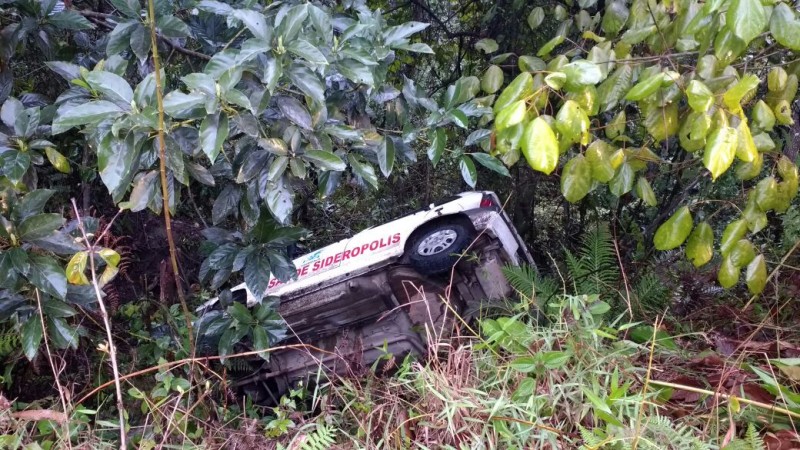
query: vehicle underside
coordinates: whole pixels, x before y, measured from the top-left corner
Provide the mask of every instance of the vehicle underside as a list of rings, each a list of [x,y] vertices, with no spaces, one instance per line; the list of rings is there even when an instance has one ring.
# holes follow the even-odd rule
[[[251,358],[234,385],[259,403],[273,404],[297,381],[316,378],[317,374],[344,376],[359,373],[379,361],[381,372],[390,372],[392,362],[410,355],[423,359],[428,354],[429,344],[449,338],[457,325],[474,317],[488,303],[510,297],[512,291],[500,269],[509,262],[498,240],[484,234],[477,238],[472,246],[458,261],[451,271],[437,275],[422,275],[403,259],[358,273],[345,275],[330,283],[296,292],[282,299],[278,310],[288,325],[288,338],[278,345],[301,344],[294,348],[272,352],[269,361]],[[381,358],[390,354],[395,358]]]

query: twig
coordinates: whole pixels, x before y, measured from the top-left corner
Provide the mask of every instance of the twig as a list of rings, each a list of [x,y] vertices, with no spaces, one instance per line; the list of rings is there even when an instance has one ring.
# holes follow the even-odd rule
[[[184,316],[188,333],[190,352],[191,356],[195,356],[195,350],[193,330],[191,316],[184,293],[177,260],[177,252],[172,231],[172,224],[169,206],[169,193],[167,183],[166,150],[164,131],[164,112],[160,60],[157,45],[156,20],[154,0],[148,0],[149,21],[154,69],[154,78],[156,86],[156,94],[158,113],[158,133],[157,137],[159,146],[160,174],[164,219],[171,263],[177,292]]]
[[[59,393],[59,397],[62,404],[63,413],[65,417],[69,414],[65,392],[59,379],[60,371],[56,369],[51,350],[49,346],[42,306],[39,289],[38,288],[34,290],[37,303],[38,311],[42,329],[44,343],[50,365],[53,372],[55,382]],[[71,442],[69,438],[69,429],[65,422],[63,422],[67,445],[71,450]]]
[[[291,344],[289,345],[279,346],[266,349],[249,351],[240,353],[223,356],[193,357],[167,362],[136,371],[119,377],[119,381],[123,381],[156,371],[163,369],[173,369],[186,364],[193,363],[200,363],[206,361],[238,358],[258,355],[289,349],[310,349],[333,356],[340,356],[335,353],[307,344]],[[104,383],[96,387],[79,399],[77,403],[79,404],[84,402],[98,392],[115,383],[115,380]]]
[[[640,437],[641,424],[643,417],[647,391],[650,384],[652,384],[651,376],[655,349],[655,344],[657,340],[657,332],[661,324],[660,319],[657,317],[653,325],[653,333],[649,355],[646,376],[642,389],[642,398],[637,415],[635,426],[634,437],[631,448],[636,450],[637,448]]]
[[[119,413],[120,441],[120,448],[125,449],[127,439],[125,427],[125,412],[122,394],[121,381],[117,361],[116,347],[113,340],[110,319],[102,297],[96,274],[96,269],[94,259],[95,247],[94,242],[90,241],[85,230],[75,199],[73,198],[72,203],[76,218],[78,222],[78,227],[82,235],[87,250],[92,280],[92,284],[102,316],[107,337],[108,352],[112,363],[113,381],[116,391],[117,408]]]
[[[650,380],[650,384],[658,386],[682,390],[695,393],[718,397],[728,400],[734,400],[746,404],[754,406],[774,412],[786,415],[793,418],[800,419],[800,413],[795,412],[781,407],[733,395],[716,392],[700,388],[674,383],[666,382],[655,380]]]

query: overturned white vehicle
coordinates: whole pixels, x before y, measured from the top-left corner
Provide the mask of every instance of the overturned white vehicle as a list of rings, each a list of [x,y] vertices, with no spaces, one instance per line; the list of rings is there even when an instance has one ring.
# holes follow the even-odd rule
[[[427,340],[447,336],[457,314],[466,318],[479,311],[485,303],[509,297],[513,293],[501,270],[504,265],[533,264],[532,258],[501,206],[498,197],[493,192],[466,192],[433,204],[414,214],[361,232],[356,235],[295,259],[297,278],[284,284],[272,275],[266,295],[280,297],[278,311],[288,325],[288,336],[280,345],[303,343],[309,347],[273,352],[268,361],[257,359],[249,362],[248,373],[235,382],[257,400],[269,401],[287,389],[290,384],[322,369],[327,374],[345,374],[357,367],[368,367],[388,352],[398,357],[410,354],[425,355]],[[232,289],[234,296],[245,297],[249,307],[257,301],[242,283]]]

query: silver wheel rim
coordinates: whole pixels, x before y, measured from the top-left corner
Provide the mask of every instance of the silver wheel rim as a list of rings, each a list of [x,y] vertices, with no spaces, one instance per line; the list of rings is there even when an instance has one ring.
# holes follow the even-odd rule
[[[417,253],[424,256],[431,256],[442,252],[450,248],[457,238],[459,236],[454,229],[445,229],[434,232],[421,241],[417,248]]]

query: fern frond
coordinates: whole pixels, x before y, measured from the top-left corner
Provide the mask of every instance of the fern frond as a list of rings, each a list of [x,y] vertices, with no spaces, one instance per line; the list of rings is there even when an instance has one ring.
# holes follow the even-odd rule
[[[335,442],[336,430],[323,424],[318,424],[313,432],[305,436],[305,441],[301,442],[300,449],[303,450],[326,450],[336,443]]]
[[[531,302],[535,300],[540,306],[549,299],[559,292],[559,285],[553,278],[541,275],[530,265],[514,266],[509,266],[502,267],[502,272],[514,290],[524,299]]]
[[[661,313],[666,309],[672,299],[671,291],[660,278],[652,272],[648,271],[639,277],[633,288],[634,293],[639,303],[646,312],[655,313]]]

